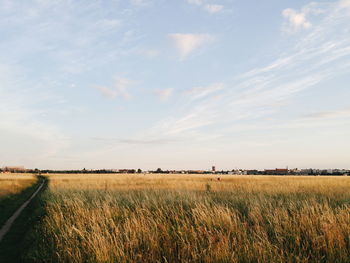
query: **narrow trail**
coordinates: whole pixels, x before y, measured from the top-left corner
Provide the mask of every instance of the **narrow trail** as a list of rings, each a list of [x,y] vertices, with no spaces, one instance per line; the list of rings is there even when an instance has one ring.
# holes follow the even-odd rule
[[[37,195],[44,185],[45,181],[41,183],[41,184],[28,200],[23,203],[14,213],[5,223],[1,228],[0,231],[0,243],[4,237],[8,232],[11,228],[11,227],[14,222],[19,216],[22,212],[36,195]]]

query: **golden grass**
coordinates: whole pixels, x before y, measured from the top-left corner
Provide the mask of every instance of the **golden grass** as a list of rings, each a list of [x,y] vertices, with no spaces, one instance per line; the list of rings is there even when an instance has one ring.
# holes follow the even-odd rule
[[[36,262],[350,262],[350,179],[343,177],[316,177],[220,176],[220,182],[215,175],[50,175],[49,190],[46,195],[47,205],[47,214],[38,230],[38,236],[44,242],[39,242],[27,257]]]
[[[24,174],[23,174],[22,174],[0,173],[0,199],[5,197],[11,194],[15,194],[20,192],[26,188],[30,186],[36,181],[36,177],[32,175]]]
[[[292,192],[309,191],[325,193],[335,192],[339,194],[339,192],[347,192],[350,186],[350,179],[346,177],[322,176],[323,177],[305,176],[259,176],[225,175],[212,175],[208,174],[200,175],[174,174],[86,174],[82,175],[58,174],[49,175],[50,184],[50,188],[54,190],[59,189],[90,190],[127,190],[158,189],[181,190],[204,190],[209,183],[211,189],[215,191],[233,191],[256,192]]]

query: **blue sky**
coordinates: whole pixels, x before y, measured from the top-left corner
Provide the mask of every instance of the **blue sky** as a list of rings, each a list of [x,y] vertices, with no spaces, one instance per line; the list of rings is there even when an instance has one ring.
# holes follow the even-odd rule
[[[281,1],[187,0],[94,0],[34,0],[22,1],[0,0],[0,165],[24,165],[31,168],[72,169],[91,168],[194,169],[208,169],[215,164],[219,169],[292,167],[307,168],[350,168],[350,0],[330,1]]]

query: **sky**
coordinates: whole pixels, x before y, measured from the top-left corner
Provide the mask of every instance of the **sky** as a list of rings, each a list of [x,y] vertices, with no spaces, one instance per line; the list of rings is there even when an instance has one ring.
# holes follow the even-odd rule
[[[283,0],[170,0],[30,0],[24,1],[0,0],[0,165],[22,165],[28,168],[65,169],[137,168],[146,169],[210,169],[213,164],[219,169],[300,168],[350,168],[350,0],[325,1]]]

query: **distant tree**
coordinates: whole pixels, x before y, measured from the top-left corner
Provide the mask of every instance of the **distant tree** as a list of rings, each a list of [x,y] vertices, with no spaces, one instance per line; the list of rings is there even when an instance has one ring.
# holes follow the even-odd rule
[[[140,167],[137,171],[137,173],[142,173],[142,169],[141,171]]]
[[[156,168],[158,169],[154,172],[157,173],[163,173],[162,169],[160,168]]]

